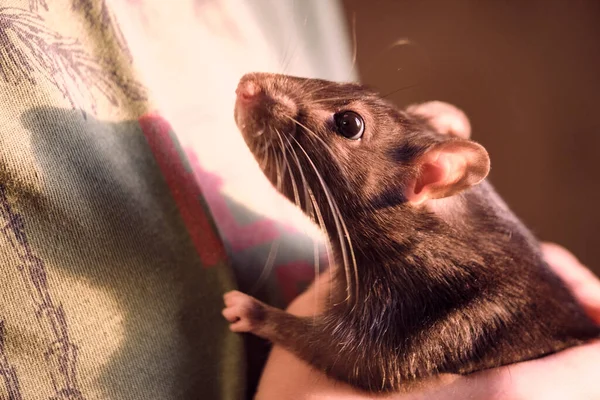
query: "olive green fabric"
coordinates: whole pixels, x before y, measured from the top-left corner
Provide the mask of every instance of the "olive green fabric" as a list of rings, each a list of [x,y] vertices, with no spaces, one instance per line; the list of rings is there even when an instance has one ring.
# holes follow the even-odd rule
[[[239,399],[244,391],[244,355],[241,338],[231,333],[220,314],[223,292],[236,286],[195,181],[185,174],[190,168],[177,148],[173,133],[163,119],[147,112],[154,108],[138,75],[131,69],[132,59],[115,18],[104,0],[0,0],[0,399]]]

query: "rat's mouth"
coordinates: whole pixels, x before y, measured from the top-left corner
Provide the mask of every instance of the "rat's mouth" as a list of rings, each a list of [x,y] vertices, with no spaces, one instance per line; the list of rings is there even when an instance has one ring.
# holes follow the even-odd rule
[[[249,110],[242,106],[239,106],[236,101],[236,106],[234,110],[234,117],[236,124],[244,137],[251,138],[257,138],[261,136],[265,133],[266,128],[265,124],[263,124],[256,120],[255,115],[252,114],[252,110]]]

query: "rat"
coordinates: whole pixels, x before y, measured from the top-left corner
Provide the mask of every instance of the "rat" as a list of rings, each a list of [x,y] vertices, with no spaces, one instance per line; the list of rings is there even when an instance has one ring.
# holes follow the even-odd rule
[[[600,336],[600,329],[586,314],[572,293],[542,258],[539,242],[501,199],[486,178],[490,170],[490,157],[483,146],[470,139],[471,127],[465,113],[448,103],[433,101],[400,109],[372,89],[357,83],[344,83],[267,73],[252,73],[244,75],[238,83],[234,119],[246,143],[272,185],[322,227],[330,242],[333,255],[331,286],[322,311],[311,317],[297,317],[238,291],[225,293],[223,314],[233,332],[249,332],[285,348],[332,378],[370,393],[398,392],[439,374],[465,374],[545,356]]]

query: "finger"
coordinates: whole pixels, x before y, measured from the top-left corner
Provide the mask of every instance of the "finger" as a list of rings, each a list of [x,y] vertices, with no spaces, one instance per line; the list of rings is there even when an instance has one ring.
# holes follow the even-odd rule
[[[547,261],[554,271],[569,285],[576,289],[588,287],[593,291],[597,291],[600,297],[600,280],[571,253],[563,247],[553,243],[542,243],[542,250]]]
[[[589,269],[582,265],[574,255],[564,248],[556,244],[550,243],[542,243],[542,250],[547,261],[550,266],[563,280],[576,296],[591,318],[600,323],[600,280]]]
[[[568,275],[572,275],[576,277],[583,271],[589,272],[573,254],[563,247],[554,243],[547,242],[540,245],[545,258],[555,269],[559,269]],[[575,273],[568,274],[573,271]]]

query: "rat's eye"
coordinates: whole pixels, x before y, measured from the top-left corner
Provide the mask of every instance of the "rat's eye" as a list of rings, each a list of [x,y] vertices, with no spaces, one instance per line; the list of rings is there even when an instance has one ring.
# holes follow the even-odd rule
[[[342,111],[334,115],[334,120],[339,134],[349,139],[356,140],[360,139],[364,132],[365,126],[364,121],[360,115],[354,112],[350,111]]]

